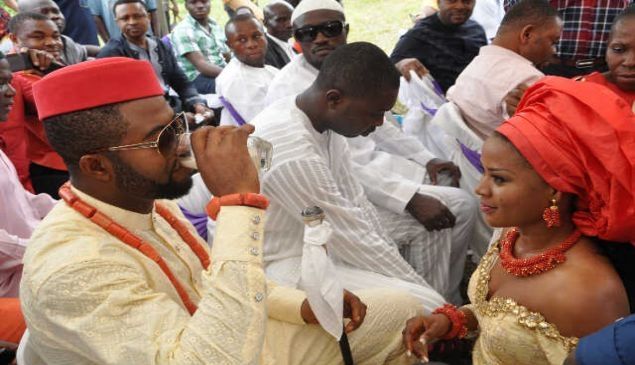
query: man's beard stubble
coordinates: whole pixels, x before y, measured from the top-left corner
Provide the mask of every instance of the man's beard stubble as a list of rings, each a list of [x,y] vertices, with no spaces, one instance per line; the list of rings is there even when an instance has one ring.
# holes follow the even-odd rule
[[[130,166],[123,161],[115,154],[111,155],[115,172],[115,182],[119,190],[127,193],[148,199],[167,199],[171,200],[179,198],[187,194],[193,185],[193,181],[191,177],[181,182],[172,181],[172,168],[170,172],[168,182],[163,184],[150,179],[140,174]]]

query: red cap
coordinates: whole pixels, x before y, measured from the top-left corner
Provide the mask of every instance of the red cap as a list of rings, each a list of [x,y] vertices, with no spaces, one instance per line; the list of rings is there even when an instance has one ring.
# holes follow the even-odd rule
[[[65,67],[47,75],[33,85],[33,93],[40,121],[54,116],[101,106],[155,96],[163,95],[164,91],[160,85],[152,67],[149,62],[120,57],[113,57],[89,61]]]

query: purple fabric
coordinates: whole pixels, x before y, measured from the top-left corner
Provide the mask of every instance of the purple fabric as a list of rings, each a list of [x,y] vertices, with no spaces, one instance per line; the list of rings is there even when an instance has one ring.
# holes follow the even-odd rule
[[[438,109],[433,108],[429,108],[422,102],[421,101],[420,105],[424,111],[425,112],[429,114],[431,116],[435,116],[435,115],[438,110]]]
[[[207,222],[208,217],[206,213],[199,214],[191,212],[184,208],[180,206],[179,207],[186,218],[195,228],[198,234],[206,241],[208,237]]]
[[[481,154],[469,148],[463,144],[457,139],[458,144],[459,143],[461,150],[463,154],[474,168],[475,168],[482,174],[484,173],[484,169],[481,162]]]
[[[435,91],[440,97],[445,98],[443,90],[439,83],[435,80],[432,80],[432,83],[434,87]]]
[[[222,96],[218,96],[221,103],[227,110],[235,121],[240,126],[247,124],[243,117],[242,117],[229,101]]]

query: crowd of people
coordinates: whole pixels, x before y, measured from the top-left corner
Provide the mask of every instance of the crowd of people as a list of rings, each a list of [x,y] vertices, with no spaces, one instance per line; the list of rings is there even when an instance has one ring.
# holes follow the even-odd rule
[[[163,34],[155,0],[88,0],[88,4],[64,0],[16,0],[0,60],[0,365],[111,364],[420,364],[635,364],[635,304],[635,6],[628,0],[595,2],[548,0],[425,0],[421,14],[388,54],[370,42],[348,43],[347,3],[337,0],[223,1],[230,18],[224,25],[210,17],[210,0],[185,0],[186,13],[168,34]],[[401,120],[392,113],[399,100],[409,106]]]

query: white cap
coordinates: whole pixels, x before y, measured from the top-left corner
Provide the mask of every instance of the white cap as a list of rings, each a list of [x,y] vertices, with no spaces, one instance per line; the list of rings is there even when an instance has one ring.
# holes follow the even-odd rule
[[[334,0],[302,0],[292,13],[291,20],[292,25],[297,18],[307,13],[318,10],[331,10],[339,12],[344,14],[344,9],[341,4]]]

